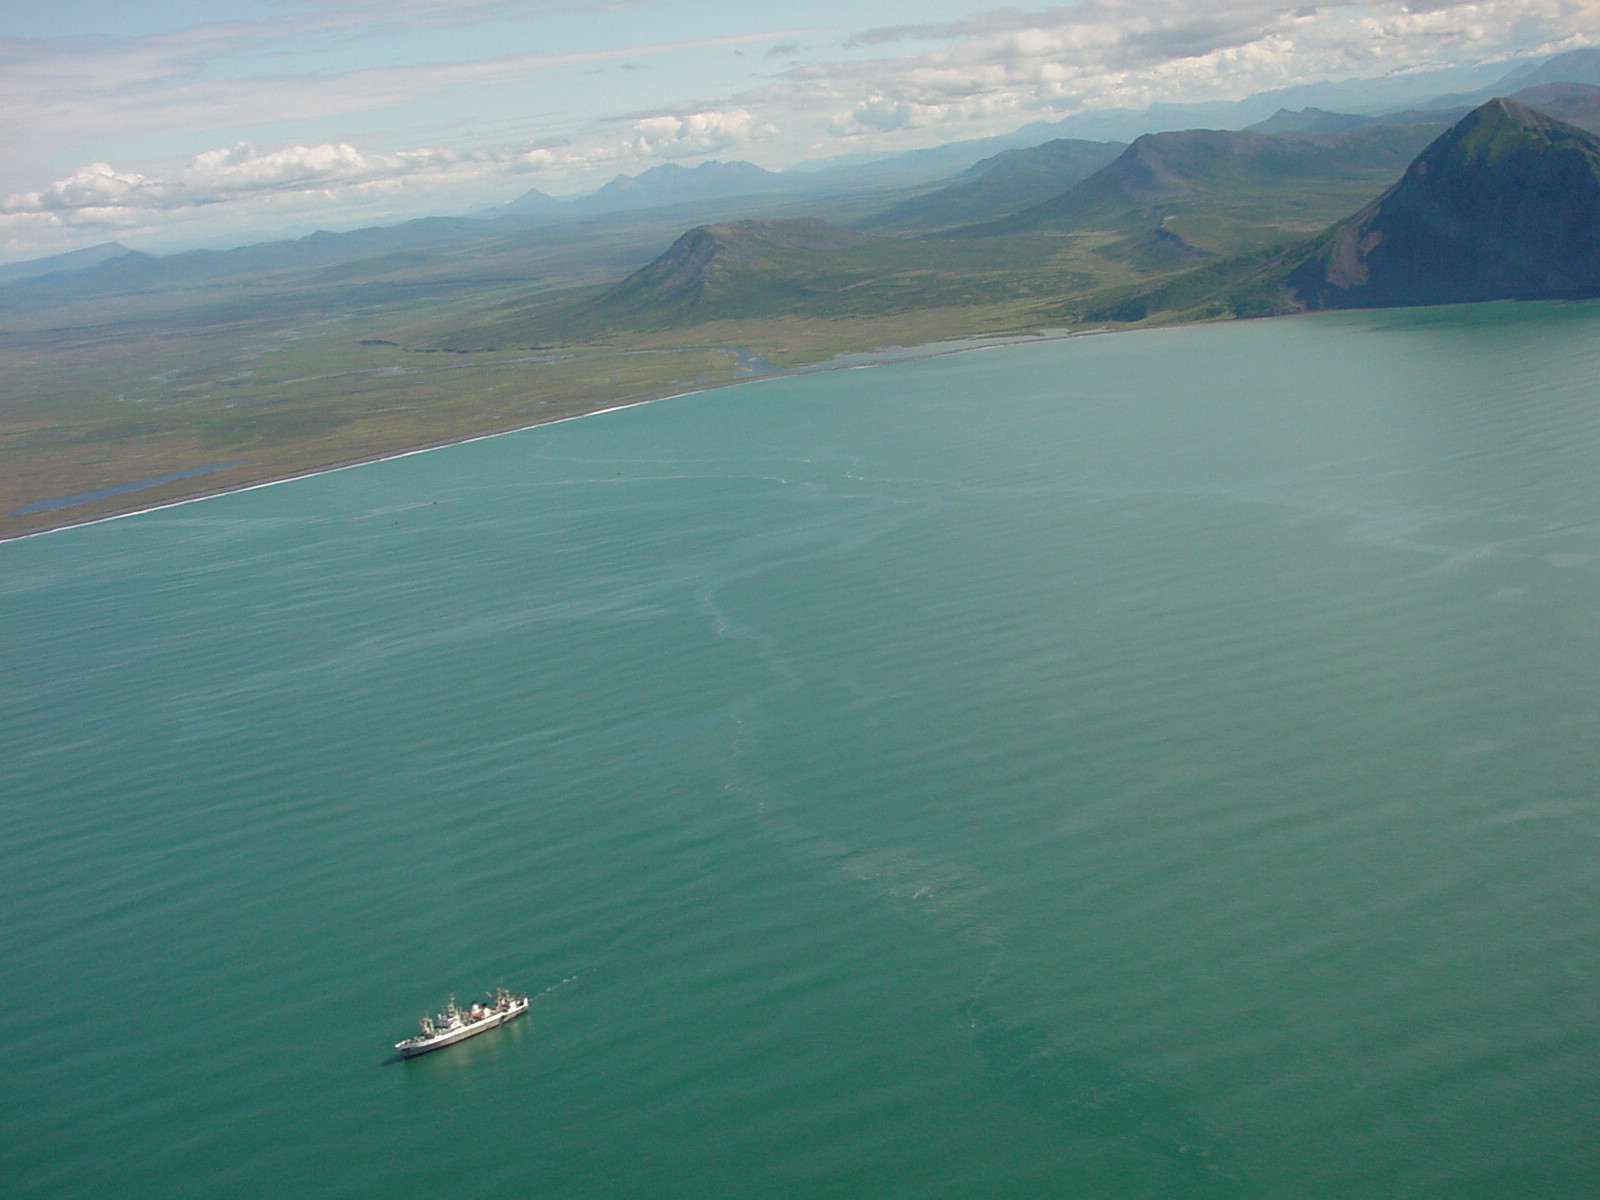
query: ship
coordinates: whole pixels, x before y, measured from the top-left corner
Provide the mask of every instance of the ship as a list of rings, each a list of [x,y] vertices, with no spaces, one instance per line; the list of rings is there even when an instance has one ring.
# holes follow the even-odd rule
[[[503,988],[497,988],[492,1003],[475,1002],[465,1008],[458,1007],[452,995],[443,1012],[436,1016],[420,1018],[420,1033],[395,1044],[395,1048],[407,1059],[466,1039],[496,1027],[526,1011],[530,1002],[526,995],[514,994]]]

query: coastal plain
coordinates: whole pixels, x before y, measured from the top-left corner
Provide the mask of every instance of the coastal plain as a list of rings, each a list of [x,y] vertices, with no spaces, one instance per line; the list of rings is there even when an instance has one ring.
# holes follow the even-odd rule
[[[755,354],[776,370],[888,346],[906,346],[1013,327],[1027,315],[1023,305],[999,303],[916,310],[875,318],[722,320],[695,327],[620,338],[599,335],[552,344],[451,351],[429,344],[433,331],[466,323],[462,314],[496,301],[524,301],[528,284],[478,283],[466,303],[450,293],[461,285],[447,278],[418,285],[416,298],[391,274],[371,286],[393,291],[379,299],[347,287],[308,288],[303,282],[238,283],[170,296],[131,295],[32,309],[20,305],[0,314],[0,346],[9,367],[0,407],[0,536],[10,536],[404,451],[593,412],[623,404],[749,378]],[[223,461],[240,465],[159,486],[66,507],[17,514],[16,508]]]
[[[563,221],[500,212],[158,258],[130,253],[83,268],[0,282],[0,353],[8,369],[0,406],[0,537],[14,536],[672,395],[849,360],[853,365],[964,339],[1033,339],[1041,334],[1279,314],[1330,304],[1313,278],[1331,232],[1409,183],[1402,197],[1422,233],[1382,287],[1339,290],[1331,306],[1471,300],[1581,298],[1596,291],[1586,267],[1558,288],[1537,281],[1572,273],[1539,265],[1462,284],[1497,245],[1516,243],[1515,258],[1586,263],[1596,251],[1584,237],[1540,248],[1546,230],[1589,226],[1600,190],[1600,87],[1573,82],[1521,92],[1531,103],[1495,99],[1463,115],[1404,113],[1331,133],[1195,130],[1147,134],[1129,145],[1056,141],[992,156],[953,179],[790,195],[741,195]],[[1515,156],[1502,181],[1478,152],[1479,143]],[[1453,212],[1453,193],[1476,186],[1493,199]],[[993,218],[971,221],[980,199]]]
[[[1321,182],[1308,198],[1280,204],[1286,184],[1228,166],[1152,219],[1136,195],[1100,205],[1084,218],[999,235],[932,227],[914,237],[861,234],[847,249],[764,248],[717,300],[686,309],[606,306],[620,281],[654,261],[697,218],[821,219],[870,227],[873,214],[941,189],[927,186],[818,198],[762,197],[610,216],[572,225],[460,220],[389,239],[337,234],[144,264],[25,280],[0,287],[0,349],[8,368],[0,405],[0,537],[16,536],[248,485],[835,360],[966,338],[1080,327],[1096,297],[1191,269],[1196,261],[1298,241],[1373,198],[1400,169],[1382,161]],[[54,508],[48,504],[223,462],[237,465]],[[1184,232],[1151,242],[1150,231],[1163,223]]]

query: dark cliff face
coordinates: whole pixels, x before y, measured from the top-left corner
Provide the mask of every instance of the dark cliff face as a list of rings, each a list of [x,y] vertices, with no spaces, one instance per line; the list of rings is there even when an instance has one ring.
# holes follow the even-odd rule
[[[1306,308],[1373,307],[1440,304],[1505,299],[1579,298],[1600,295],[1600,138],[1511,100],[1495,99],[1474,110],[1424,150],[1393,188],[1322,237],[1310,257],[1288,273],[1285,282],[1292,297]]]

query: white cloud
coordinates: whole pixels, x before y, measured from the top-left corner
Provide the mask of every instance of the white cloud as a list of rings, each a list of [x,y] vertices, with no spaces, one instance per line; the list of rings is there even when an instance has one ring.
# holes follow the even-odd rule
[[[348,143],[298,144],[264,152],[248,142],[205,151],[175,169],[159,173],[122,170],[103,162],[93,163],[39,189],[13,193],[0,200],[0,217],[9,219],[5,227],[111,226],[121,228],[159,224],[184,211],[223,205],[261,205],[276,200],[311,199],[333,203],[344,197],[485,180],[498,175],[543,174],[558,178],[606,169],[628,169],[664,159],[707,157],[777,131],[741,108],[655,115],[633,119],[625,135],[599,138],[591,142],[478,151],[424,148],[389,154],[366,152]]]
[[[1600,28],[1600,0],[1394,0],[1325,6],[1290,0],[1086,0],[1073,6],[982,11],[948,24],[870,28],[847,40],[856,49],[834,60],[795,65],[748,92],[699,100],[663,97],[662,116],[642,117],[632,152],[677,157],[720,152],[783,129],[804,145],[825,128],[851,136],[1005,119],[1008,115],[1224,97],[1330,76],[1358,76],[1564,48]],[[672,43],[617,44],[566,53],[506,53],[498,57],[281,76],[212,71],[211,64],[246,51],[257,56],[293,33],[340,33],[440,22],[466,24],[530,7],[577,7],[574,0],[310,0],[310,10],[278,22],[218,23],[134,39],[0,40],[0,141],[104,144],[113,139],[239,130],[247,137],[262,120],[330,123],[356,113],[395,110],[425,99],[517,87],[527,79],[564,68],[760,42],[788,51],[795,29],[694,38]],[[881,46],[889,56],[862,61],[856,50]],[[893,53],[914,42],[916,53]]]
[[[311,194],[330,197],[343,190],[400,186],[406,179],[438,179],[451,173],[498,169],[493,157],[453,151],[416,150],[390,155],[364,153],[349,144],[296,145],[265,153],[245,142],[230,148],[203,152],[181,169],[164,177],[119,170],[106,163],[93,163],[39,190],[15,193],[0,201],[0,213],[12,216],[50,216],[56,223],[71,225],[123,225],[154,220],[161,212],[221,204],[244,197],[272,194]]]
[[[748,142],[755,137],[774,135],[778,132],[776,126],[758,121],[747,109],[735,108],[723,111],[709,110],[680,115],[670,114],[648,117],[635,121],[631,148],[640,155],[671,159],[702,156],[723,152]]]
[[[1600,26],[1600,0],[1444,0],[1319,6],[1273,0],[1087,0],[1080,5],[1029,12],[1003,8],[944,25],[897,26],[866,31],[852,39],[854,46],[889,46],[910,40],[951,42],[945,48],[864,62],[813,63],[793,68],[758,99],[769,104],[825,99],[833,104],[832,130],[853,137],[1035,111],[1071,112],[1088,108],[1142,107],[1155,102],[1237,98],[1254,92],[1327,78],[1363,77],[1501,58],[1517,53],[1550,53],[1589,41]]]
[[[187,203],[200,203],[242,192],[297,190],[339,185],[366,184],[409,176],[436,174],[465,163],[481,161],[481,157],[454,151],[416,150],[389,155],[365,153],[346,143],[309,146],[296,145],[264,154],[246,142],[228,150],[210,150],[194,158],[178,179],[179,193]]]

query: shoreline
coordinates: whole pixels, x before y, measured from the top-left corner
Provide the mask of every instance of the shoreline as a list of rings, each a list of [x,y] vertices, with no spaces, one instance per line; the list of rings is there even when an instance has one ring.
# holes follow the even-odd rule
[[[554,416],[503,429],[444,439],[339,461],[247,482],[202,490],[191,494],[115,511],[82,516],[17,533],[0,533],[0,544],[29,539],[285,483],[522,432],[534,428],[588,418],[656,402],[772,380],[925,360],[977,351],[1066,340],[1118,331],[1110,326],[1076,331],[1063,328],[1026,333],[983,335],[926,343],[911,347],[889,346],[866,352],[838,355],[814,364],[652,394],[623,397],[587,411]]]

